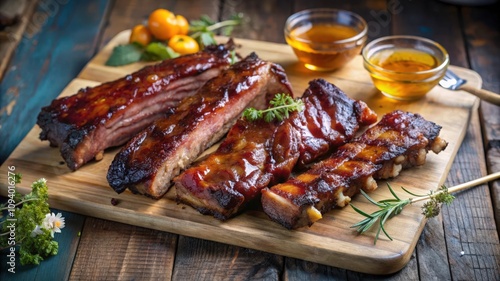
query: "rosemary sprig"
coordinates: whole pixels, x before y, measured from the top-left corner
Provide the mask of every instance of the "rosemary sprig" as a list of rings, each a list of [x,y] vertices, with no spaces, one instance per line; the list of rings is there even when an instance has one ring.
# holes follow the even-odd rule
[[[377,201],[368,196],[365,192],[361,190],[361,194],[369,201],[380,209],[370,214],[369,214],[356,207],[352,204],[350,204],[355,211],[366,218],[350,227],[357,229],[358,233],[362,234],[370,229],[376,224],[378,227],[374,240],[375,245],[381,231],[392,241],[392,237],[387,232],[384,227],[387,220],[401,213],[404,207],[415,202],[427,200],[422,207],[422,214],[427,218],[431,218],[437,216],[439,213],[443,203],[447,205],[451,204],[455,197],[451,193],[460,191],[493,180],[500,178],[500,172],[498,172],[451,188],[449,188],[443,185],[436,191],[431,191],[425,195],[419,195],[411,192],[404,188],[400,187],[407,193],[417,198],[400,199],[395,193],[391,186],[387,184],[390,191],[394,198]]]
[[[283,93],[279,93],[269,102],[270,106],[264,110],[258,110],[254,108],[247,108],[243,113],[244,118],[250,121],[255,121],[262,118],[267,122],[270,122],[275,119],[282,120],[289,117],[289,113],[295,111],[299,111],[303,110],[304,106],[302,99],[294,99],[289,95]]]
[[[374,240],[375,245],[377,241],[381,230],[392,242],[392,237],[387,233],[384,227],[387,220],[392,217],[401,213],[403,209],[406,205],[411,204],[412,200],[410,199],[402,200],[395,194],[393,190],[389,184],[387,184],[389,189],[391,193],[394,197],[394,199],[388,199],[382,200],[377,202],[366,194],[363,190],[360,190],[361,194],[368,200],[373,204],[380,208],[380,209],[370,214],[367,213],[356,207],[352,204],[350,204],[353,209],[358,213],[362,215],[366,218],[350,227],[357,228],[358,233],[362,234],[370,229],[378,222],[378,228]]]

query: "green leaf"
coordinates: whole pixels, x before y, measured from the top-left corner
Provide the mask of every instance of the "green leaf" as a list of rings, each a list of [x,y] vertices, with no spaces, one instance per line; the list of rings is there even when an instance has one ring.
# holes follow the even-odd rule
[[[372,218],[372,216],[363,211],[354,205],[350,203],[350,206],[358,213],[368,218]],[[357,225],[356,223],[354,226]]]
[[[402,189],[407,193],[413,196],[418,197],[424,197],[427,195],[422,195],[416,194],[411,192],[405,188],[401,186],[401,190]]]
[[[190,21],[190,36],[196,40],[202,49],[207,46],[217,44],[214,33],[216,30],[220,30],[223,35],[229,36],[233,30],[234,26],[240,25],[242,21],[243,15],[241,14],[233,15],[232,19],[219,22],[217,22],[205,15],[201,16],[200,20],[194,20]]]
[[[207,26],[214,25],[216,22],[213,20],[207,15],[202,15],[200,18],[200,20],[206,24]]]
[[[230,63],[231,65],[239,61],[239,59],[237,55],[236,56],[236,52],[237,51],[233,50],[231,52],[231,58]]]
[[[382,208],[383,207],[384,207],[381,203],[376,201],[373,199],[365,192],[361,189],[360,188],[360,193],[369,201],[373,204]]]
[[[201,32],[199,38],[198,37],[198,42],[202,48],[205,48],[206,46],[215,45],[217,44],[213,32]]]
[[[388,182],[387,184],[388,188],[392,195],[393,195],[395,199],[399,200],[401,199],[397,196],[392,188]]]
[[[142,58],[142,59],[151,61],[158,60],[163,60],[175,58],[179,56],[179,54],[173,51],[171,48],[164,44],[160,42],[152,42],[146,46],[144,54]]]
[[[105,65],[112,66],[120,66],[129,64],[140,61],[143,51],[141,47],[137,44],[131,43],[132,44],[119,45],[114,48],[111,55],[105,63]]]

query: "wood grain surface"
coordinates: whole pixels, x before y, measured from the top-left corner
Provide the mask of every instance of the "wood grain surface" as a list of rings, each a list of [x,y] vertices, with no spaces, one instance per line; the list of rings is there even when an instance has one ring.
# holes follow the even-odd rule
[[[15,164],[28,182],[41,177],[47,178],[50,188],[51,206],[86,215],[149,228],[245,247],[353,270],[375,274],[395,272],[400,269],[408,262],[425,223],[418,206],[409,206],[405,213],[393,219],[386,229],[392,234],[395,241],[383,239],[373,246],[373,233],[357,236],[350,226],[361,218],[350,208],[335,210],[325,215],[323,219],[312,226],[295,231],[289,231],[272,222],[257,208],[224,223],[200,214],[192,209],[173,201],[173,190],[163,199],[158,201],[126,192],[118,195],[107,186],[105,176],[116,149],[109,150],[102,161],[90,163],[77,171],[71,173],[61,160],[58,150],[39,140],[38,136],[40,129],[35,126],[1,168]],[[296,95],[300,96],[311,79],[322,77],[337,85],[353,98],[365,100],[380,116],[397,108],[420,113],[426,118],[443,126],[442,135],[449,143],[447,150],[437,156],[429,154],[427,164],[422,167],[403,172],[401,176],[390,182],[394,186],[404,186],[418,193],[426,193],[430,186],[437,187],[443,183],[464,136],[472,113],[476,110],[478,100],[473,96],[460,92],[453,92],[437,87],[424,99],[412,103],[389,100],[374,89],[359,57],[339,71],[332,73],[313,73],[306,71],[286,45],[241,39],[235,39],[242,47],[237,51],[244,55],[254,51],[262,58],[281,64],[286,70]],[[115,45],[126,42],[129,33],[125,31],[116,36],[82,71],[62,92],[61,96],[73,94],[81,87],[91,86],[123,76],[144,65],[140,63],[117,68],[103,65]],[[474,71],[454,67],[456,71],[476,87],[481,87],[481,79]],[[387,198],[390,194],[382,181],[372,196],[376,199]],[[372,206],[359,196],[352,202],[359,207],[369,210]],[[118,206],[110,205],[111,197],[119,200]],[[404,196],[402,190],[396,190],[399,195]]]
[[[11,23],[4,28],[0,24],[0,57],[5,58],[10,58],[21,40],[23,35],[25,35],[25,31],[29,25],[30,19],[34,11],[36,1],[21,0],[13,1],[14,0],[7,1],[0,1],[0,18],[5,17]],[[1,59],[0,62],[0,81],[2,79],[10,59]]]
[[[500,58],[499,1],[492,5],[480,6],[453,5],[437,0],[358,0],[342,1],[320,0],[280,0],[258,1],[236,0],[192,0],[188,1],[166,0],[90,0],[86,1],[26,0],[36,7],[34,14],[22,15],[30,22],[18,46],[11,55],[0,56],[0,61],[7,64],[5,76],[0,85],[0,163],[4,162],[33,126],[40,107],[47,104],[75,77],[88,60],[120,31],[145,21],[149,12],[157,8],[166,8],[186,16],[190,20],[205,14],[217,20],[229,19],[234,12],[243,13],[245,17],[244,25],[235,29],[233,33],[236,37],[280,43],[285,43],[281,29],[287,16],[304,8],[325,7],[351,10],[363,16],[369,24],[369,41],[385,35],[407,34],[427,37],[442,43],[448,51],[453,65],[472,69],[481,75],[484,88],[499,93],[500,89],[498,66]],[[116,250],[116,260],[153,255],[156,259],[167,260],[174,258],[174,273],[170,272],[171,268],[161,263],[126,263],[109,261],[111,247],[83,247],[78,244],[85,238],[85,245],[100,244],[103,240],[108,242],[128,240],[137,243],[135,226],[121,224],[103,219],[62,211],[67,223],[63,232],[55,237],[60,246],[59,254],[46,260],[39,266],[19,266],[14,277],[6,271],[5,255],[0,255],[0,280],[80,280],[157,280],[161,271],[165,279],[182,280],[214,280],[215,273],[224,280],[447,280],[500,280],[500,249],[498,232],[500,219],[500,181],[475,187],[481,192],[462,192],[455,195],[461,198],[460,205],[454,204],[443,208],[442,215],[427,222],[407,265],[397,273],[377,276],[249,249],[195,238],[187,238],[185,243],[156,243],[155,248],[127,246],[126,250]],[[447,185],[462,183],[500,170],[500,107],[481,102],[479,112],[473,112],[465,137],[445,181]],[[163,231],[141,227],[141,240],[150,241],[164,235]],[[56,4],[57,8],[47,15],[47,3]],[[0,50],[9,44],[18,42],[0,42]],[[188,237],[174,234],[178,242]]]

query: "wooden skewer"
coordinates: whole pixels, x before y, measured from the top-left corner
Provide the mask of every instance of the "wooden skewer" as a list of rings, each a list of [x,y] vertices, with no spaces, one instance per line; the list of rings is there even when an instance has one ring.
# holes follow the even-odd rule
[[[467,189],[487,182],[495,180],[500,178],[500,172],[496,172],[496,173],[491,174],[471,181],[448,188],[448,193],[452,193]],[[414,198],[412,199],[412,203],[429,199],[429,195],[424,197],[420,197]],[[444,191],[440,191],[435,193],[431,196],[434,196]]]

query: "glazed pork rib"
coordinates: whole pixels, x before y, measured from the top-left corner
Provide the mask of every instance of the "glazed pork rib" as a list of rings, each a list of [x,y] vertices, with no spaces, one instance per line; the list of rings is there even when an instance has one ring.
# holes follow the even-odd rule
[[[436,154],[446,148],[447,142],[438,136],[440,131],[441,127],[432,122],[425,120],[421,115],[399,111],[395,111],[385,115],[379,123],[352,141],[340,147],[331,157],[316,164],[308,171],[293,178],[284,183],[262,190],[262,196],[261,200],[264,211],[271,219],[290,229],[311,225],[323,217],[321,215],[335,207],[343,207],[350,202],[350,198],[362,189],[368,192],[377,188],[376,179],[385,179],[397,176],[401,170],[415,166],[424,165],[427,153],[430,149]]]
[[[209,81],[199,90],[197,94],[182,101],[177,107],[173,108],[167,117],[157,120],[153,124],[133,138],[115,157],[109,169],[107,178],[110,185],[116,192],[121,193],[127,188],[133,191],[155,198],[160,198],[165,194],[171,185],[171,179],[190,164],[205,150],[224,136],[246,107],[250,105],[257,108],[263,108],[275,93],[282,93],[291,94],[291,87],[284,71],[280,66],[260,59],[255,54],[251,54],[222,73],[217,77]]]
[[[325,155],[352,138],[359,128],[377,122],[377,115],[363,102],[350,99],[339,88],[321,79],[311,81],[309,86],[301,98],[305,105],[304,110],[292,113],[287,120],[267,122],[261,120],[252,122],[242,118],[232,127],[227,136],[215,152],[185,171],[174,179],[178,201],[188,204],[205,214],[210,214],[219,219],[225,220],[240,212],[248,203],[260,196],[260,192],[264,187],[287,180],[295,166],[307,164]]]
[[[92,88],[87,87],[80,90],[72,96],[55,99],[50,105],[43,108],[38,116],[37,124],[41,127],[40,140],[50,140],[51,146],[58,146],[67,165],[71,170],[75,170],[94,158],[102,158],[103,151],[107,148],[123,144],[158,118],[164,114],[167,109],[177,104],[184,98],[192,95],[208,80],[218,75],[221,71],[229,66],[231,59],[230,50],[232,46],[229,42],[227,47],[223,45],[209,47],[203,51],[194,54],[167,60],[155,65],[147,66],[136,72],[114,81],[105,83]]]

